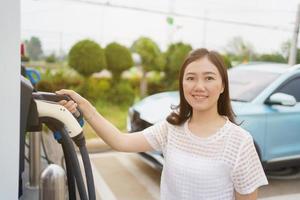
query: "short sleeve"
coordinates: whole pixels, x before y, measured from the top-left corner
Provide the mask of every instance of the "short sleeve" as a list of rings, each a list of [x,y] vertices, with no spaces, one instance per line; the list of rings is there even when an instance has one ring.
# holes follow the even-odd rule
[[[157,150],[158,151],[164,151],[167,141],[168,124],[169,123],[165,120],[154,124],[154,125],[143,130],[142,133],[153,149]]]
[[[254,145],[253,139],[250,135],[243,143],[240,147],[240,148],[236,162],[231,175],[233,181],[234,187],[237,192],[241,194],[247,194],[251,193],[261,186],[263,185],[267,185],[268,181],[265,174],[261,163]]]

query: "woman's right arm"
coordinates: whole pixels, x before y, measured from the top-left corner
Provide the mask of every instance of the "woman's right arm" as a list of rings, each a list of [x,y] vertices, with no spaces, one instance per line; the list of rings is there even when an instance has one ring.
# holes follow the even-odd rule
[[[129,152],[143,152],[148,151],[153,149],[148,142],[141,132],[130,133],[130,134],[123,133],[119,130],[111,123],[98,113],[96,109],[87,101],[80,107],[80,108],[86,117],[86,120],[91,126],[95,131],[99,137],[100,137],[109,145],[114,149],[118,151]]]
[[[86,120],[96,132],[98,136],[102,138],[106,144],[107,144],[117,151],[130,152],[143,152],[148,151],[153,149],[148,142],[141,132],[132,133],[128,134],[123,133],[119,130],[111,123],[102,116],[97,111],[92,105],[91,103],[77,93],[71,90],[66,90],[65,89],[55,92],[58,94],[64,94],[69,96],[75,101],[68,101],[68,102],[64,100],[59,103],[66,107],[70,112],[75,113],[77,106],[78,106],[82,112]]]

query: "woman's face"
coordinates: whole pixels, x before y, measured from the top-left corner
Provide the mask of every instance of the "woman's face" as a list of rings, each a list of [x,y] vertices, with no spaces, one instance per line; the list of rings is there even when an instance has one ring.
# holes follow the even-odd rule
[[[184,96],[187,101],[194,111],[204,111],[217,107],[217,103],[220,95],[224,90],[221,76],[216,66],[210,61],[205,57],[191,63],[186,67],[183,78],[183,86]]]

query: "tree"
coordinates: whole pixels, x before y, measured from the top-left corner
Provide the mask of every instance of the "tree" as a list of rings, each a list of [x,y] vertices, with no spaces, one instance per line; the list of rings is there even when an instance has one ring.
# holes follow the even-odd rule
[[[252,60],[252,57],[254,54],[253,46],[248,42],[246,42],[240,37],[234,37],[227,45],[226,51],[229,57],[240,62],[248,62]]]
[[[69,53],[69,66],[76,70],[77,72],[86,77],[90,76],[93,73],[100,71],[105,68],[106,68],[106,60],[104,50],[96,42],[89,40],[83,40],[78,42],[71,48],[71,49]]]
[[[288,62],[289,54],[290,54],[291,44],[291,40],[288,40],[284,42],[281,45],[281,52],[284,57],[287,61],[285,62]],[[300,64],[300,49],[297,49],[297,53],[296,56],[297,56],[296,60],[296,64]]]
[[[133,60],[131,54],[131,53],[128,48],[119,44],[115,42],[113,43],[111,43],[106,47],[105,52],[107,63],[108,68],[113,74],[115,80],[121,79],[120,78],[120,76],[123,71],[128,69],[133,66]]]
[[[232,67],[231,59],[230,59],[228,55],[221,55],[223,58],[225,65],[227,68],[228,69]]]
[[[141,59],[142,72],[141,87],[141,95],[142,97],[146,95],[147,93],[147,86],[146,73],[150,71],[155,70],[159,71],[164,69],[165,63],[165,58],[164,56],[161,52],[158,46],[154,41],[149,38],[145,37],[141,37],[134,42],[131,48],[133,52],[134,52],[140,55]]]
[[[290,50],[291,48],[291,40],[288,40],[284,42],[281,44],[281,51],[280,51],[283,56],[287,59],[288,59]]]
[[[184,61],[184,60],[188,54],[192,49],[191,45],[180,42],[172,44],[168,47],[168,48],[165,54],[166,58],[165,73],[165,81],[167,85],[168,89],[170,86],[172,89],[176,89],[174,87],[177,82],[180,68]]]
[[[57,61],[57,57],[56,57],[55,53],[53,53],[49,55],[45,58],[45,61],[48,63],[55,63]]]
[[[297,55],[296,64],[300,64],[300,49],[297,49]]]
[[[80,74],[84,77],[83,82],[78,89],[81,94],[90,100],[94,100],[93,99],[90,95],[90,91],[94,91],[95,86],[93,82],[89,79],[90,75],[96,72],[98,72],[105,68],[106,68],[106,62],[105,53],[101,46],[95,42],[91,40],[86,39],[78,42],[73,46],[69,52],[68,61],[70,67],[74,69]],[[96,96],[102,91],[98,91],[95,95]],[[100,90],[100,88],[96,89]]]
[[[34,36],[32,37],[31,37],[29,41],[27,40],[25,40],[26,51],[30,59],[35,60],[37,60],[42,56],[43,52],[41,42],[39,38]]]
[[[257,55],[256,58],[257,61],[275,62],[282,63],[287,63],[287,59],[285,58],[284,57],[284,56],[278,53],[274,53],[272,54],[267,54]]]

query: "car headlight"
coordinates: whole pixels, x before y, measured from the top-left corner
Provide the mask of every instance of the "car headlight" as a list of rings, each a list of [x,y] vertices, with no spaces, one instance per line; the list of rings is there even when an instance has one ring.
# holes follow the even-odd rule
[[[130,107],[128,111],[127,120],[127,130],[128,132],[132,132],[131,122],[133,118],[134,111],[132,107]]]
[[[132,108],[129,108],[127,120],[127,128],[128,132],[133,132],[140,131],[152,125],[152,124],[140,118],[140,113],[136,111]]]

